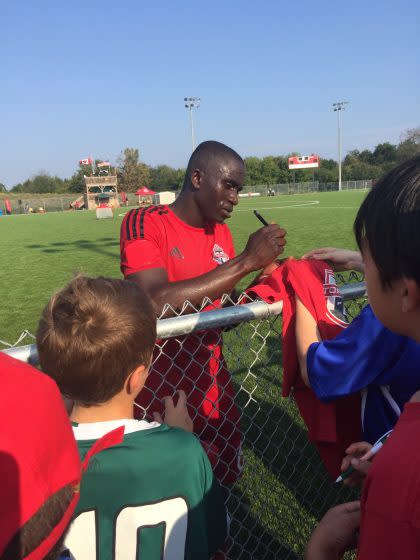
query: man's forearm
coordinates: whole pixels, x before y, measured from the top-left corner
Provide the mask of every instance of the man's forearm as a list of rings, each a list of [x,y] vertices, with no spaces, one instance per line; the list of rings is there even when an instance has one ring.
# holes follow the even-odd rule
[[[201,306],[204,299],[208,298],[212,300],[219,298],[223,293],[230,294],[238,282],[249,273],[260,270],[265,267],[275,259],[283,252],[286,232],[275,224],[271,224],[256,231],[250,236],[243,252],[236,257],[200,276],[186,280],[182,280],[175,282],[169,282],[167,272],[164,268],[152,268],[140,271],[127,276],[127,279],[138,283],[149,295],[152,299],[158,312],[162,310],[166,304],[177,310],[181,309],[185,301],[189,301],[196,307]]]
[[[152,287],[148,290],[150,295],[153,300],[158,311],[160,311],[164,308],[165,304],[169,304],[172,308],[178,310],[182,308],[184,302],[188,301],[195,307],[200,307],[203,301],[207,298],[214,300],[225,294],[231,294],[237,283],[245,276],[252,271],[249,266],[245,257],[239,255],[213,270],[198,277],[186,280],[175,282],[169,282],[161,286]]]

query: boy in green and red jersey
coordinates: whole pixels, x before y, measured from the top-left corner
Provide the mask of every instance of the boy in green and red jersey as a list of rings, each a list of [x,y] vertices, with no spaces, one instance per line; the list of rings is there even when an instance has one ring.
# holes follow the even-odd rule
[[[74,401],[71,418],[80,453],[83,459],[98,439],[119,429],[123,435],[122,442],[96,454],[81,483],[80,501],[65,544],[77,560],[100,559],[154,560],[163,557],[195,560],[206,559],[223,544],[226,534],[226,516],[221,489],[214,477],[207,456],[192,431],[192,422],[188,415],[185,394],[181,390],[176,404],[170,396],[165,398],[165,424],[158,414],[154,423],[134,419],[133,404],[146,380],[156,337],[156,316],[149,299],[137,285],[131,282],[101,278],[77,277],[64,289],[52,297],[44,311],[38,328],[37,341],[41,365],[44,371],[55,379],[63,395]]]

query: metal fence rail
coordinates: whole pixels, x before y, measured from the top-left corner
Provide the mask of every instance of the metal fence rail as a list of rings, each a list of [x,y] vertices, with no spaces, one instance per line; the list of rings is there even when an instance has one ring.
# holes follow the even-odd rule
[[[243,475],[229,490],[228,507],[232,521],[230,531],[229,560],[290,559],[302,559],[306,544],[316,522],[330,506],[354,497],[351,492],[343,488],[337,488],[329,479],[314,447],[307,439],[306,430],[293,399],[281,397],[282,374],[281,363],[281,319],[282,301],[271,305],[258,301],[252,303],[158,320],[158,337],[164,341],[159,347],[159,353],[165,353],[165,341],[178,341],[181,347],[186,334],[199,336],[203,330],[218,328],[223,339],[225,357],[233,380],[236,404],[241,413],[241,430],[243,435],[245,464]],[[342,284],[340,288],[350,317],[354,317],[365,303],[365,287],[359,275],[352,273],[344,277],[337,275]],[[37,356],[35,344],[7,349],[7,353],[19,359],[37,364]]]

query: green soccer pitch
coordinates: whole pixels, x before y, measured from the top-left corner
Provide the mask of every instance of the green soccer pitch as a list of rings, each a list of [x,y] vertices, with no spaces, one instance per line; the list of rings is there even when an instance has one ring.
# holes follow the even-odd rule
[[[297,560],[302,558],[306,543],[316,522],[328,507],[355,496],[331,484],[314,449],[307,441],[305,429],[292,399],[281,399],[281,346],[280,341],[281,319],[277,318],[273,323],[265,322],[245,324],[224,334],[225,354],[235,387],[238,404],[243,414],[241,423],[244,436],[245,471],[229,498],[229,508],[232,515],[231,535],[235,544],[229,554],[229,560],[288,559]],[[96,220],[94,212],[70,212],[2,217],[0,221],[1,287],[0,340],[14,343],[25,328],[34,334],[40,313],[53,291],[62,286],[78,271],[91,275],[121,276],[119,269],[119,229],[126,208],[115,211],[113,220]],[[256,208],[268,222],[274,221],[286,228],[288,243],[284,256],[300,256],[310,249],[323,246],[355,248],[352,226],[355,215],[366,193],[362,191],[337,192],[268,197],[242,198],[229,223],[238,253],[242,250],[250,233],[262,226],[252,212]],[[241,281],[240,288],[245,287],[251,278]]]
[[[66,283],[77,270],[90,275],[106,275],[120,278],[119,263],[119,228],[126,209],[120,209],[115,212],[113,220],[96,220],[94,212],[64,212],[45,214],[6,216],[0,217],[0,249],[1,259],[0,282],[2,295],[0,321],[0,339],[13,343],[24,329],[34,332],[40,312],[52,292]],[[337,192],[268,197],[242,198],[229,223],[238,253],[242,250],[250,233],[261,226],[251,211],[256,208],[269,222],[276,221],[288,230],[286,256],[299,256],[311,248],[328,245],[353,248],[352,221],[366,192],[360,191]],[[246,286],[245,278],[239,287]]]

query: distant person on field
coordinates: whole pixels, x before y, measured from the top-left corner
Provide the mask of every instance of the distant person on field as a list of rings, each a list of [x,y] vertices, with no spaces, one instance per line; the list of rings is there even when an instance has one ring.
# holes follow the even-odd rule
[[[420,387],[420,345],[408,337],[393,333],[376,318],[370,305],[367,305],[348,327],[331,340],[322,341],[320,337],[318,327],[312,315],[298,298],[296,305],[296,343],[301,372],[304,382],[313,389],[319,399],[326,403],[354,393],[361,393],[361,402],[363,439],[372,444],[386,432],[393,428],[401,413],[405,404]],[[352,270],[365,272],[361,252],[327,247],[310,251],[302,258],[312,258],[330,262],[335,271]]]
[[[120,438],[115,445],[97,454],[81,483],[81,497],[66,544],[76,560],[109,560],[116,558],[134,560],[139,556],[147,560],[166,558],[195,560],[206,559],[223,544],[226,534],[226,515],[221,489],[214,477],[207,457],[197,438],[192,433],[192,422],[187,411],[185,394],[181,391],[173,398],[172,394],[165,397],[165,423],[157,414],[155,423],[134,419],[134,403],[146,381],[156,337],[156,314],[149,299],[135,283],[114,279],[77,277],[62,290],[53,296],[42,314],[37,333],[37,342],[41,366],[46,373],[55,379],[64,396],[74,401],[71,417],[74,433],[83,459],[99,438]]]
[[[128,206],[128,202],[127,195],[125,191],[121,191],[121,205],[124,206]]]
[[[12,207],[9,199],[5,198],[4,200],[6,212],[7,215],[11,215],[12,213]]]
[[[392,433],[380,451],[376,455],[370,468],[368,461],[353,460],[352,464],[357,470],[368,473],[364,486],[361,503],[355,502],[340,505],[327,512],[312,536],[306,554],[307,560],[335,560],[341,558],[345,550],[358,543],[358,560],[386,559],[416,560],[420,557],[420,391],[416,393],[406,405]],[[356,238],[364,260],[366,281],[370,304],[379,321],[393,332],[412,338],[420,344],[420,155],[398,166],[381,178],[368,194],[358,212],[354,226]],[[360,536],[356,535],[360,523]]]
[[[5,560],[56,560],[61,549],[64,536],[79,498],[79,485],[81,474],[81,466],[77,448],[59,390],[54,382],[47,376],[33,368],[0,352],[0,479],[0,559]]]
[[[214,304],[209,307],[220,307],[220,299],[223,294],[233,294],[235,285],[249,273],[260,270],[283,252],[286,232],[274,223],[259,229],[250,236],[243,252],[236,257],[231,232],[226,224],[239,200],[238,196],[243,187],[245,170],[243,160],[232,148],[215,141],[206,141],[198,146],[189,160],[181,192],[173,204],[136,209],[127,213],[122,223],[120,236],[121,270],[126,278],[135,282],[150,295],[159,315],[167,304],[179,314],[188,300],[195,308],[203,309],[208,303],[208,297]],[[207,450],[219,480],[227,484],[235,482],[242,471],[241,434],[239,424],[240,414],[234,402],[235,394],[223,355],[220,329],[213,329],[179,338],[162,341],[157,349],[150,376],[137,402],[150,414],[161,409],[161,397],[171,388],[183,389],[187,395],[190,412],[194,420],[194,430]],[[187,305],[187,312],[193,312],[193,308]]]

